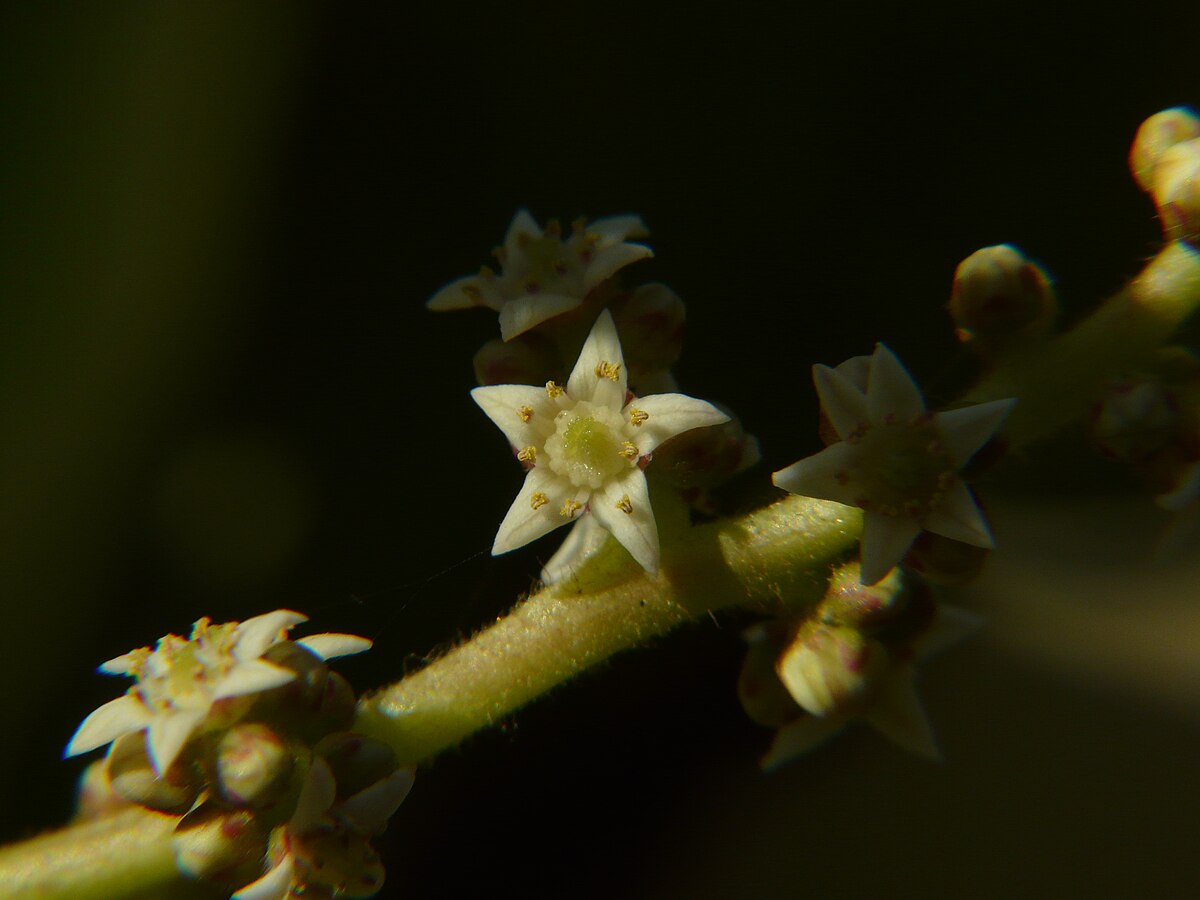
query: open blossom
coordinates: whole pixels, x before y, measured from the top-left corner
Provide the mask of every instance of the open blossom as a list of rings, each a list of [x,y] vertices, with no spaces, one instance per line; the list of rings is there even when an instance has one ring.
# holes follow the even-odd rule
[[[99,667],[102,673],[134,677],[135,683],[126,694],[99,707],[84,720],[69,743],[64,755],[69,757],[103,746],[129,733],[146,730],[149,755],[156,774],[163,775],[218,702],[276,688],[294,680],[296,672],[260,658],[274,645],[285,640],[291,628],[307,620],[304,615],[288,610],[279,610],[240,622],[213,625],[206,617],[196,622],[188,640],[173,634],[160,638],[154,651],[146,646],[106,662]],[[365,651],[372,645],[368,639],[352,635],[330,633],[306,637],[295,641],[323,660]]]
[[[478,275],[461,278],[443,287],[426,303],[431,310],[442,311],[484,306],[498,312],[503,340],[509,340],[547,320],[578,307],[592,289],[630,263],[654,255],[648,246],[627,241],[629,237],[644,237],[649,233],[639,217],[631,215],[607,217],[588,223],[581,219],[573,222],[570,235],[564,240],[558,223],[552,221],[544,231],[526,210],[518,211],[511,222],[502,247],[494,251],[501,268],[499,274],[485,266]]]
[[[587,514],[613,535],[646,570],[656,573],[659,556],[658,536],[643,469],[654,449],[671,437],[694,428],[726,422],[729,418],[710,404],[675,392],[636,398],[628,394],[626,372],[618,336],[610,314],[605,309],[595,323],[565,387],[551,382],[544,388],[521,385],[486,386],[472,390],[472,397],[505,435],[528,470],[524,485],[499,528],[492,552],[501,555]]]
[[[978,547],[993,548],[993,538],[975,501],[958,472],[998,429],[1016,401],[1000,400],[930,415],[912,378],[892,352],[880,343],[870,361],[865,393],[842,372],[823,366],[814,366],[814,380],[825,413],[840,440],[819,453],[773,474],[774,484],[792,493],[863,508],[862,583],[874,584],[901,560],[922,529]]]

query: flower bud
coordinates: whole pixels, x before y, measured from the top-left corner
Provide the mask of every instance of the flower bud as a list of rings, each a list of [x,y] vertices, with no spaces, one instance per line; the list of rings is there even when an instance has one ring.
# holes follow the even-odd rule
[[[248,810],[228,810],[209,804],[204,804],[186,815],[178,825],[172,837],[172,847],[178,869],[189,876],[232,888],[245,884],[259,877],[267,847],[267,833]]]
[[[192,805],[199,794],[201,785],[192,768],[182,757],[174,762],[161,777],[156,773],[146,748],[146,733],[141,731],[124,734],[112,743],[105,761],[105,769],[113,791],[132,803],[165,812],[182,812]]]
[[[979,576],[991,550],[968,544],[927,531],[921,533],[911,547],[904,560],[906,566],[917,572],[929,582],[946,587],[960,587],[973,581]]]
[[[557,377],[561,364],[551,341],[536,332],[526,332],[506,341],[496,339],[490,340],[477,351],[473,360],[476,379],[480,385],[519,384],[543,384],[548,380]]]
[[[1178,240],[1200,245],[1200,137],[1173,145],[1164,152],[1155,167],[1151,192],[1162,222],[1165,240]]]
[[[1048,278],[1041,268],[1027,259],[1018,249],[1008,244],[980,249],[967,257],[956,270],[948,309],[956,325],[959,338],[986,358],[1047,336],[1057,313],[1057,299]]]
[[[130,801],[115,792],[108,777],[106,760],[98,760],[88,765],[80,777],[77,787],[75,821],[93,820],[130,806]]]
[[[794,720],[800,714],[797,705],[775,672],[775,663],[785,639],[780,625],[763,623],[748,630],[744,636],[748,644],[748,651],[739,676],[737,688],[740,702],[749,718],[760,725],[773,728],[782,726]]]
[[[611,310],[618,331],[631,385],[640,393],[649,393],[644,382],[649,375],[670,369],[678,360],[682,350],[686,315],[685,305],[676,293],[662,283],[650,283],[639,286],[625,298],[614,303]]]
[[[1101,454],[1117,461],[1139,463],[1163,449],[1174,438],[1179,420],[1178,406],[1172,393],[1157,379],[1140,378],[1123,380],[1109,385],[1104,395],[1092,411],[1089,424],[1092,438]]]
[[[267,726],[261,723],[248,723],[234,727],[223,736],[217,750],[217,785],[222,797],[234,806],[259,807],[275,802],[287,789],[295,761],[291,750],[283,740]]]
[[[725,423],[703,428],[695,428],[672,437],[654,451],[654,469],[660,475],[666,476],[678,487],[682,489],[714,487],[756,463],[761,456],[757,439],[744,431],[739,420],[730,413],[730,419]],[[729,410],[717,404],[713,404],[728,414]]]
[[[1165,151],[1177,144],[1200,136],[1200,117],[1187,107],[1175,107],[1155,114],[1143,122],[1135,136],[1129,158],[1130,169],[1139,186],[1148,193],[1153,190],[1155,168]]]
[[[824,624],[847,626],[866,633],[871,633],[885,627],[893,620],[904,605],[903,579],[899,567],[894,568],[880,581],[870,586],[861,584],[861,566],[856,561],[841,567],[832,575],[825,595],[818,607],[817,616]]]
[[[338,799],[342,800],[388,777],[399,768],[398,760],[390,746],[376,739],[352,732],[342,732],[327,736],[314,748],[314,752],[326,760],[336,782]]]
[[[342,826],[335,825],[291,836],[290,843],[295,862],[294,880],[303,886],[300,896],[362,898],[373,897],[381,890],[386,873],[379,856],[366,837]]]
[[[852,711],[870,697],[889,667],[888,653],[878,642],[851,628],[836,626],[832,627],[810,622],[801,626],[793,640],[776,662],[776,672],[796,703],[811,714],[821,717],[844,714]]]

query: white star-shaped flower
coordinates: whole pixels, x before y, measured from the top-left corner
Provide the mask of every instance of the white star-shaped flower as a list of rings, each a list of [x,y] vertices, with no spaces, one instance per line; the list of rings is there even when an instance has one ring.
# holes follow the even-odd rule
[[[304,615],[288,610],[279,610],[243,621],[212,625],[206,617],[196,622],[189,640],[172,634],[161,638],[154,650],[144,647],[103,663],[98,669],[105,674],[132,676],[136,681],[126,694],[99,707],[82,722],[66,748],[65,757],[81,754],[110,743],[125,734],[145,730],[150,761],[158,775],[164,774],[218,701],[265,691],[292,681],[297,673],[261,658],[272,646],[284,640],[292,627],[307,620]],[[364,652],[372,645],[368,639],[352,635],[326,633],[298,639],[296,643],[324,659]]]
[[[627,391],[626,373],[619,340],[611,315],[605,309],[595,323],[565,387],[551,382],[544,388],[521,385],[486,386],[472,390],[472,397],[505,435],[528,470],[524,485],[500,526],[491,552],[495,555],[516,549],[586,513],[613,535],[645,570],[656,573],[659,559],[658,535],[643,469],[654,449],[671,437],[694,428],[728,422],[728,417],[709,403],[676,393],[634,398]]]
[[[426,304],[431,310],[442,311],[484,306],[499,312],[502,339],[509,340],[547,320],[578,307],[592,289],[630,263],[653,256],[650,247],[626,240],[631,237],[644,237],[649,233],[639,217],[631,215],[607,217],[588,223],[581,219],[573,223],[570,235],[565,240],[557,223],[552,221],[544,231],[526,210],[518,211],[511,222],[502,247],[494,251],[500,265],[499,275],[485,266],[478,275],[461,278],[440,289]]]
[[[776,485],[792,493],[859,507],[864,511],[861,576],[863,584],[874,584],[901,560],[922,529],[978,547],[993,548],[993,539],[978,506],[958,472],[1000,427],[1016,400],[1000,400],[933,414],[927,413],[921,393],[901,362],[881,343],[870,360],[865,394],[843,373],[825,366],[814,366],[814,380],[824,411],[841,441],[772,475]]]

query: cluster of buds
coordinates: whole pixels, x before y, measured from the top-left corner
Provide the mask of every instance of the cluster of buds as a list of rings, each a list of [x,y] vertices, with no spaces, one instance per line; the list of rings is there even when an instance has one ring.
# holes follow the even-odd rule
[[[1158,211],[1166,241],[1180,240],[1200,247],[1200,118],[1192,109],[1177,107],[1153,115],[1142,124],[1137,132],[1130,152],[1129,165],[1137,183],[1152,199]]]
[[[1178,511],[1200,499],[1200,362],[1193,353],[1182,348],[1172,348],[1162,352],[1154,371],[1143,372],[1111,383],[1093,409],[1089,422],[1091,436],[1101,454],[1110,459],[1127,464],[1151,487],[1160,506],[1171,511]]]
[[[807,752],[855,721],[867,723],[901,746],[930,759],[939,756],[934,736],[914,689],[915,663],[961,638],[976,627],[975,617],[952,607],[937,604],[928,586],[918,581],[904,581],[899,569],[872,586],[862,584],[857,564],[848,564],[835,572],[824,597],[814,610],[797,621],[758,624],[746,633],[749,649],[738,683],[739,697],[747,714],[757,723],[777,730],[773,744],[761,764],[771,770]]]
[[[107,791],[112,800],[183,815],[172,841],[181,872],[235,890],[240,900],[272,900],[303,892],[305,896],[374,896],[383,880],[378,858],[368,844],[402,800],[412,783],[412,771],[400,768],[389,747],[348,731],[355,713],[355,695],[349,683],[325,664],[327,659],[365,651],[372,642],[350,634],[321,634],[289,641],[288,632],[306,617],[288,610],[280,610],[239,623],[196,622],[189,638],[170,635],[101,665],[101,672],[131,676],[135,681],[126,694],[100,707],[83,721],[65,752],[68,757],[109,744],[107,757],[85,781],[85,805],[95,810],[106,805],[96,799]],[[341,850],[326,853],[330,840]]]

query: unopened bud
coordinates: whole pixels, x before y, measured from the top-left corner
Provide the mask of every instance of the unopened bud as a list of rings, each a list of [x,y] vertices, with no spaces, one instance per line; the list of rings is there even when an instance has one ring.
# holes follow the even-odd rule
[[[801,626],[793,640],[776,662],[776,672],[796,703],[811,714],[821,717],[851,712],[871,696],[889,666],[887,651],[876,641],[851,628],[837,626],[831,627],[810,622]]]
[[[145,732],[127,733],[114,741],[105,760],[106,773],[113,790],[130,802],[164,812],[180,812],[190,807],[200,793],[201,785],[190,764],[181,758],[175,761],[160,778],[147,753]]]
[[[1164,152],[1154,170],[1151,193],[1158,210],[1166,240],[1171,241],[1179,240],[1200,245],[1200,137],[1173,145]]]
[[[1175,436],[1179,419],[1178,408],[1172,393],[1159,381],[1147,378],[1124,380],[1109,386],[1105,394],[1093,410],[1090,421],[1091,435],[1100,453],[1111,459],[1138,464],[1163,449]]]
[[[749,629],[744,636],[748,644],[748,651],[739,676],[737,687],[740,703],[750,719],[763,726],[774,728],[782,726],[795,719],[800,714],[797,705],[775,672],[775,661],[786,641],[781,625],[764,623]]]
[[[295,761],[291,750],[280,736],[263,723],[247,723],[233,728],[223,736],[217,750],[217,784],[222,797],[235,806],[260,807],[276,801],[287,789]]]
[[[649,393],[644,382],[648,376],[670,369],[678,360],[682,350],[686,315],[685,305],[676,293],[662,283],[648,283],[640,286],[623,299],[615,302],[611,308],[614,322],[620,335],[623,355],[628,367],[630,384],[640,393]]]
[[[1048,278],[1042,269],[1009,244],[980,249],[967,257],[956,270],[948,308],[957,328],[958,337],[986,358],[1047,336],[1057,313],[1057,299]]]
[[[959,587],[974,581],[979,575],[991,551],[930,532],[922,532],[910,548],[904,559],[905,565],[917,572],[929,582],[946,587]]]
[[[757,439],[744,431],[739,420],[719,404],[715,405],[731,416],[728,421],[714,426],[686,431],[666,441],[654,451],[655,471],[661,476],[665,476],[681,489],[714,487],[758,462],[761,456]]]
[[[860,578],[860,563],[854,562],[842,566],[831,576],[826,593],[817,610],[817,616],[823,624],[844,625],[866,633],[872,633],[885,627],[893,620],[904,605],[903,579],[900,567],[893,568],[883,579],[872,585],[862,585]]]
[[[1139,186],[1146,192],[1152,191],[1154,184],[1154,172],[1160,159],[1167,150],[1177,144],[1200,136],[1200,118],[1188,107],[1175,107],[1155,114],[1143,122],[1136,133],[1129,156],[1130,169]]]
[[[130,801],[115,792],[108,777],[106,760],[98,760],[88,765],[80,777],[77,788],[76,801],[75,820],[80,821],[92,820],[130,806]]]
[[[226,810],[208,803],[192,811],[181,820],[172,837],[172,847],[178,869],[188,876],[231,888],[246,884],[260,877],[267,846],[267,833],[251,812],[244,810]]]
[[[327,736],[314,749],[315,753],[325,759],[337,785],[337,796],[340,801],[389,776],[399,768],[395,752],[385,743],[358,733],[343,732]]]
[[[477,351],[473,360],[476,379],[480,385],[521,384],[537,385],[560,376],[558,370],[560,363],[552,342],[540,334],[533,332],[525,332],[507,341],[496,339],[490,340]]]
[[[322,898],[329,897],[366,898],[375,896],[382,888],[386,872],[379,855],[371,845],[367,837],[339,825],[332,826],[290,837],[290,844],[295,863],[294,882],[302,887],[294,892],[295,896]]]

